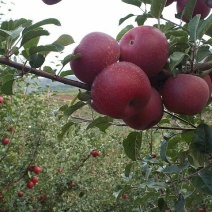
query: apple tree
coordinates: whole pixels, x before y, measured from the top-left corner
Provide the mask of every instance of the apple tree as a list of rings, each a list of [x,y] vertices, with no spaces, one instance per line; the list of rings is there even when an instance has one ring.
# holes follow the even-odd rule
[[[0,109],[1,121],[0,126],[5,129],[10,129],[7,113],[11,103],[9,99],[16,95],[17,91],[28,86],[23,78],[27,76],[35,76],[45,78],[78,88],[79,92],[71,102],[60,106],[57,111],[60,115],[60,131],[58,135],[59,140],[66,139],[68,134],[73,131],[73,127],[83,125],[87,133],[92,129],[107,135],[112,127],[127,129],[125,134],[121,135],[123,149],[127,158],[121,179],[113,191],[113,195],[119,202],[121,198],[127,200],[127,211],[210,211],[212,207],[211,197],[212,193],[212,128],[211,117],[212,67],[212,23],[211,0],[122,0],[123,3],[130,4],[140,9],[141,15],[127,14],[119,20],[119,25],[124,24],[126,20],[131,20],[132,24],[125,26],[115,39],[105,32],[92,32],[84,37],[74,51],[63,58],[58,70],[43,65],[51,52],[61,53],[66,46],[74,43],[74,39],[69,35],[62,35],[51,44],[40,45],[39,41],[42,36],[49,36],[49,32],[44,27],[49,24],[60,26],[59,20],[52,18],[35,23],[24,18],[2,22],[0,28],[0,62],[1,66],[0,77]],[[163,9],[172,4],[176,4],[176,21],[170,21]],[[39,174],[43,171],[39,166],[28,163],[26,172]],[[91,108],[91,113],[79,117],[74,114],[86,107]],[[10,142],[9,135],[11,128],[2,139],[2,145],[7,146]],[[38,179],[34,176],[26,185],[30,190],[37,183]],[[36,146],[40,146],[40,136],[36,143],[28,148],[32,149],[31,157],[36,153]],[[100,153],[95,150],[91,150],[91,156],[98,157]],[[52,5],[61,1],[42,1],[47,4]],[[79,80],[70,80],[69,75],[75,75]],[[42,135],[43,129],[38,127],[40,133],[27,136]],[[75,182],[70,182],[68,187],[75,188]],[[149,20],[153,21],[152,27],[146,24]],[[41,203],[47,197],[43,195],[40,199]],[[20,190],[18,196],[23,196]]]

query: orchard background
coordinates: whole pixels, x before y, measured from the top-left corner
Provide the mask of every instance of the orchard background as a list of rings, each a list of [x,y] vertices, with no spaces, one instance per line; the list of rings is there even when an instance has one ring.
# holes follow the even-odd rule
[[[89,104],[90,96],[90,86],[77,80],[73,80],[73,72],[68,64],[80,56],[70,53],[59,59],[66,47],[74,44],[74,38],[66,33],[50,44],[40,45],[40,39],[44,36],[51,37],[46,29],[47,25],[53,25],[57,31],[60,26],[60,21],[54,18],[45,19],[35,23],[24,18],[14,20],[1,21],[0,32],[0,89],[0,134],[1,138],[0,159],[0,212],[21,211],[113,211],[174,211],[181,212],[188,211],[212,211],[212,145],[211,96],[201,113],[190,116],[178,114],[165,110],[163,117],[156,125],[147,130],[135,130],[127,126],[120,120],[97,113]],[[212,71],[211,53],[212,19],[211,13],[203,20],[198,14],[192,17],[192,13],[198,1],[190,0],[181,14],[176,12],[176,22],[168,20],[162,16],[167,0],[122,0],[122,3],[141,8],[139,15],[128,14],[124,17],[120,17],[119,26],[130,19],[132,23],[119,32],[115,39],[119,41],[126,32],[137,26],[145,25],[147,20],[156,20],[154,27],[158,28],[165,34],[169,44],[169,59],[165,67],[169,74],[178,75],[181,70],[198,70],[199,75],[208,74]],[[51,68],[51,63],[43,65],[52,52],[58,54],[58,65]],[[179,21],[183,15],[188,18],[189,22]],[[10,3],[1,1],[1,5]]]

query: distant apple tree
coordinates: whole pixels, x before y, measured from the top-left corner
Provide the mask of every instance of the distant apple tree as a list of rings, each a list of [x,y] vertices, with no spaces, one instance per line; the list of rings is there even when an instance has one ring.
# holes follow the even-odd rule
[[[123,180],[113,189],[113,195],[117,200],[129,198],[128,211],[175,211],[179,212],[192,211],[212,211],[212,205],[211,199],[212,193],[212,107],[211,103],[212,81],[212,25],[211,0],[122,0],[123,3],[129,4],[141,9],[141,14],[127,14],[119,20],[119,25],[124,24],[126,20],[131,20],[132,24],[124,26],[115,39],[105,32],[86,35],[78,46],[61,60],[57,69],[43,64],[52,52],[60,54],[69,45],[74,43],[72,36],[66,34],[62,35],[52,43],[41,45],[39,40],[43,36],[50,36],[45,26],[50,24],[60,28],[60,22],[55,18],[46,19],[36,23],[24,18],[14,20],[2,21],[0,28],[0,62],[1,66],[0,75],[0,127],[8,126],[8,119],[1,110],[5,105],[10,108],[9,98],[17,94],[20,84],[25,88],[28,82],[23,81],[23,77],[42,77],[78,88],[79,92],[71,102],[60,106],[55,113],[60,116],[58,120],[63,124],[58,135],[59,140],[65,139],[75,125],[85,126],[86,133],[94,129],[108,135],[111,127],[126,128],[126,134],[121,135],[123,148],[128,160],[122,175]],[[171,4],[176,4],[176,20],[172,22],[163,10]],[[91,112],[82,117],[74,115],[86,107],[91,108]],[[7,137],[2,137],[2,145],[6,146],[9,142]],[[42,1],[50,5],[58,3],[61,1],[48,1]],[[153,26],[145,25],[148,20],[155,22]],[[100,153],[93,150],[91,155],[98,157]],[[27,167],[33,169],[28,173],[35,172],[30,162]],[[70,75],[75,75],[79,80],[70,79]],[[4,163],[4,156],[0,157],[0,162]],[[34,186],[33,181],[28,187]],[[40,141],[36,144],[40,146]]]

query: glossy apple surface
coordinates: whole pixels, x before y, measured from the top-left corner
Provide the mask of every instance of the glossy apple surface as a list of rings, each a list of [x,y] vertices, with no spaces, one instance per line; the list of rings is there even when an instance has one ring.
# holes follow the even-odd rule
[[[206,75],[202,78],[207,82],[209,89],[209,98],[211,96],[212,92],[212,82],[211,78],[209,74]]]
[[[209,88],[205,80],[200,77],[194,75],[188,74],[180,74],[175,77],[171,77],[167,79],[163,87],[162,92],[162,97],[164,105],[169,111],[180,114],[187,115],[194,115],[200,113],[206,105],[209,95]]]
[[[132,128],[138,130],[143,130],[148,129],[155,125],[162,119],[163,115],[163,109],[164,109],[162,100],[160,95],[156,89],[152,87],[151,97],[147,105],[138,112],[138,113],[131,117],[122,120],[127,124],[125,125],[127,125]]]
[[[201,16],[201,19],[203,19],[207,17],[209,15],[211,8],[208,7],[204,1],[205,0],[197,0],[196,3],[192,16],[193,17],[198,14],[202,15]],[[177,13],[178,13],[182,12],[189,0],[177,0]],[[188,22],[189,22],[187,18],[184,15],[182,18],[183,21]]]
[[[1,95],[0,98],[0,104],[4,102],[4,99]]]
[[[58,3],[63,0],[42,0],[45,4],[49,5],[53,5]]]
[[[113,118],[122,119],[135,114],[143,107],[147,104],[150,99],[151,93],[151,87],[150,82],[147,76],[141,68],[132,63],[126,62],[119,62],[109,66],[102,71],[95,79],[91,89],[91,96],[97,108],[104,114],[109,116]]]
[[[139,26],[130,30],[124,34],[120,41],[120,61],[126,61],[134,63],[138,66],[150,77],[154,76],[162,70],[168,59],[169,53],[169,45],[165,36],[160,30],[154,27],[150,26]]]
[[[120,52],[120,48],[117,41],[112,37],[109,35],[105,33],[99,32],[93,32],[88,34],[81,40],[81,41],[77,47],[75,48],[74,53],[75,54],[80,53],[81,57],[71,61],[70,64],[72,70],[78,79],[85,83],[91,84],[95,78],[103,69],[119,60]]]

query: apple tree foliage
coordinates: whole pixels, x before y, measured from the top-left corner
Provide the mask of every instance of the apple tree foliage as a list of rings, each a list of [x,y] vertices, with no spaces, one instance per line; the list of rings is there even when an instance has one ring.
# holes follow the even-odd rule
[[[175,114],[167,111],[161,121],[155,126],[148,130],[142,131],[137,131],[130,129],[118,120],[94,112],[76,118],[75,113],[87,106],[90,98],[90,86],[81,82],[72,80],[68,76],[74,73],[65,67],[71,61],[81,56],[68,53],[61,61],[58,70],[43,65],[46,59],[51,52],[61,53],[65,47],[74,43],[74,39],[69,35],[62,35],[52,43],[40,45],[40,39],[44,36],[49,36],[49,32],[44,28],[50,24],[60,28],[59,20],[52,18],[35,23],[24,18],[16,20],[2,21],[0,28],[0,62],[1,66],[0,77],[0,94],[5,100],[4,104],[0,105],[1,129],[1,136],[12,137],[10,132],[2,133],[11,126],[13,119],[17,123],[21,122],[20,119],[24,119],[27,125],[19,126],[25,128],[30,127],[22,137],[35,142],[27,142],[13,150],[19,152],[23,147],[27,153],[26,157],[31,159],[24,161],[23,167],[19,167],[19,170],[7,170],[11,180],[6,186],[13,186],[28,174],[28,169],[37,153],[40,145],[51,145],[51,142],[43,144],[42,138],[48,130],[54,131],[53,126],[48,129],[49,123],[42,123],[46,116],[50,116],[49,112],[38,116],[40,120],[36,119],[42,106],[39,94],[33,93],[31,100],[27,100],[19,93],[30,85],[24,80],[26,76],[39,76],[79,88],[79,92],[70,103],[58,106],[57,114],[60,129],[57,136],[58,140],[66,139],[71,133],[80,136],[77,131],[86,131],[83,135],[93,137],[89,135],[99,130],[101,134],[109,134],[112,127],[128,129],[123,134],[119,135],[118,140],[112,142],[121,142],[127,159],[121,174],[122,178],[115,187],[112,195],[119,202],[122,197],[128,195],[130,200],[127,204],[127,211],[196,211],[199,207],[208,211],[212,210],[212,150],[211,97],[201,114],[190,116]],[[211,50],[212,38],[212,14],[202,21],[199,15],[191,16],[196,0],[190,0],[181,14],[176,14],[176,21],[184,15],[189,19],[188,23],[181,22],[177,24],[167,19],[164,11],[166,0],[122,0],[123,2],[142,9],[140,15],[128,14],[119,20],[119,26],[127,20],[132,20],[132,24],[127,26],[116,36],[117,42],[129,30],[136,26],[145,25],[146,21],[150,19],[156,21],[155,27],[159,28],[167,37],[170,47],[169,63],[166,68],[176,75],[183,68],[197,69],[203,74],[212,72],[212,55]],[[10,163],[15,154],[8,150],[13,148],[12,142],[2,150],[0,160],[3,166]],[[56,195],[58,199],[66,196],[64,190],[68,189],[67,182],[64,186],[65,176],[62,177],[61,183],[55,182]],[[83,165],[88,159],[85,154],[72,171],[73,172]],[[12,120],[8,114],[13,113],[11,104],[14,104],[19,112]],[[29,121],[24,115],[24,109],[32,107]],[[46,153],[41,151],[40,162]],[[81,188],[80,196],[84,196],[84,188]],[[25,204],[29,204],[34,200],[28,199]],[[72,184],[73,189],[78,189],[77,185]],[[41,202],[46,196],[42,196],[39,200]],[[53,206],[56,202],[49,202]],[[51,158],[53,161],[60,158]],[[78,127],[83,125],[83,130]],[[0,195],[0,201],[4,198]],[[22,203],[16,202],[17,206]],[[28,107],[24,104],[26,100]],[[78,138],[79,143],[82,138]],[[64,207],[60,205],[56,207]]]

